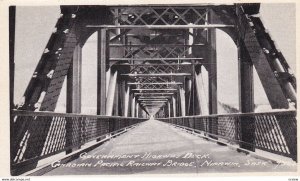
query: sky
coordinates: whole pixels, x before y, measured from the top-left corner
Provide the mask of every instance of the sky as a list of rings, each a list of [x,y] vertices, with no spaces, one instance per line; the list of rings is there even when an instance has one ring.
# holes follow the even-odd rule
[[[58,6],[37,6],[33,7],[27,6],[25,7],[17,7],[16,16],[15,70],[15,81],[14,102],[19,103],[30,80],[36,66],[46,46],[61,11]],[[261,4],[260,16],[265,26],[277,44],[277,48],[282,51],[292,70],[296,71],[296,57],[295,8],[294,4]],[[217,33],[218,89],[218,98],[220,102],[232,105],[238,105],[237,66],[237,50],[232,40],[223,32],[218,30]],[[96,103],[95,97],[96,95],[96,41],[97,37],[95,33],[88,41],[83,48],[83,72],[82,107],[95,107]],[[267,100],[258,78],[255,73],[255,103],[260,104],[267,104]],[[65,86],[59,98],[59,106],[64,106],[65,102]]]

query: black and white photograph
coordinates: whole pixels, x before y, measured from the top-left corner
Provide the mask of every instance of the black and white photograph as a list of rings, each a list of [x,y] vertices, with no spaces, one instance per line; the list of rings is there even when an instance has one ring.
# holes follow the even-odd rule
[[[4,120],[9,126],[8,141],[10,176],[27,178],[33,176],[73,176],[172,175],[192,175],[198,177],[208,174],[264,174],[268,175],[289,173],[293,175],[298,175],[297,140],[297,129],[296,10],[297,3],[215,3],[205,3],[151,4],[79,4],[30,5],[11,5],[7,7],[9,13],[7,19],[9,31],[9,42],[7,46],[9,69],[9,120]],[[299,178],[289,177],[293,181]]]

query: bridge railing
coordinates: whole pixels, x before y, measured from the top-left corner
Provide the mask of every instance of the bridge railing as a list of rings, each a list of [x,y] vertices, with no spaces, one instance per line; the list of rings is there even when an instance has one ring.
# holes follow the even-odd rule
[[[47,112],[30,112],[13,110],[11,114],[11,166],[12,174],[18,174],[18,172],[22,172],[33,169],[37,165],[37,161],[64,151],[69,151],[91,141],[104,139],[108,135],[117,133],[126,128],[142,122],[148,119],[139,118],[103,116],[91,115],[71,114]]]
[[[206,136],[216,139],[223,140],[230,144],[236,144],[243,148],[253,151],[257,149],[289,157],[297,161],[297,130],[296,111],[281,111],[279,112],[257,113],[225,114],[223,115],[193,116],[158,119],[164,122],[180,126],[203,134]]]

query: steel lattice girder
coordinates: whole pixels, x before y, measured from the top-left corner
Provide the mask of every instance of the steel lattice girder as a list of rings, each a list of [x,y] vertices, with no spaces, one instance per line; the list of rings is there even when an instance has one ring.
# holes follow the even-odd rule
[[[114,21],[118,21],[120,25],[187,25],[191,23],[196,24],[203,24],[207,23],[207,15],[208,9],[205,7],[179,7],[173,6],[175,7],[143,6],[137,7],[111,7],[110,10],[114,17]]]

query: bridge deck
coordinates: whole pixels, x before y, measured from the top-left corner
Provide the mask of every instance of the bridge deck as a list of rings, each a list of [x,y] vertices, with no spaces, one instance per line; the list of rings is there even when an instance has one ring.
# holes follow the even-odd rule
[[[292,171],[296,171],[295,167],[284,165],[279,165],[252,157],[243,153],[238,152],[225,146],[221,146],[213,142],[208,141],[191,134],[182,131],[170,125],[155,120],[151,120],[145,122],[124,134],[109,141],[78,159],[70,162],[72,167],[61,166],[47,173],[46,175],[62,175],[71,174],[76,175],[93,174],[97,175],[102,174],[139,174],[162,173],[191,173],[234,172],[241,172]],[[100,158],[108,155],[132,157],[133,158]],[[98,156],[98,158],[87,158],[87,156]],[[198,158],[190,156],[196,154]],[[253,165],[248,165],[250,161]],[[84,163],[86,167],[82,167]]]

